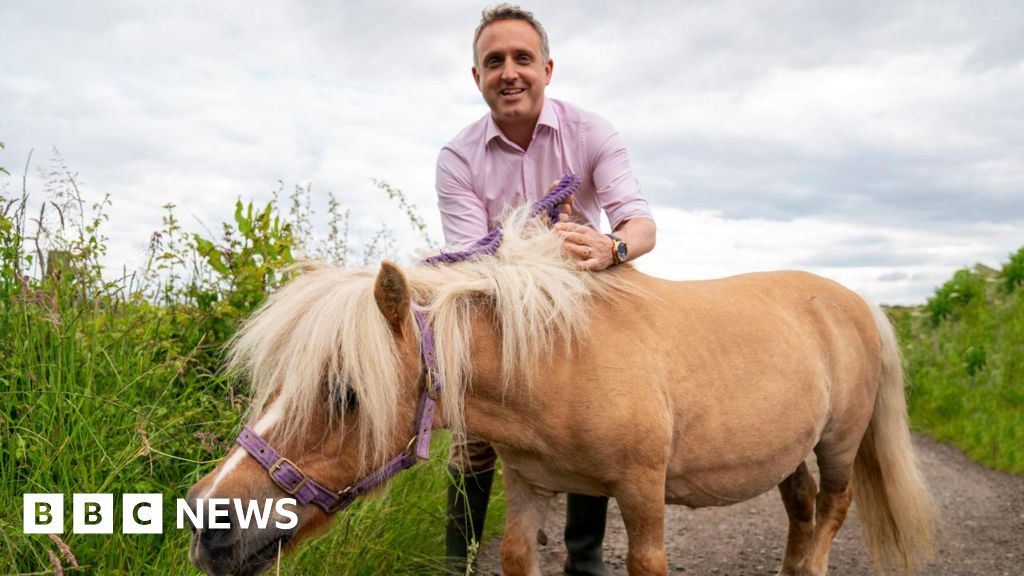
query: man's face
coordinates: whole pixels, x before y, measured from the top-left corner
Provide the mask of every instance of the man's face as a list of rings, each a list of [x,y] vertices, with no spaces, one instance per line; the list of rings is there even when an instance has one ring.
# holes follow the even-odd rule
[[[553,60],[543,60],[539,35],[528,22],[518,20],[502,20],[489,24],[482,32],[476,44],[477,65],[473,69],[473,77],[499,126],[505,129],[515,125],[532,126],[538,119],[543,106],[544,89],[550,80],[553,68]]]

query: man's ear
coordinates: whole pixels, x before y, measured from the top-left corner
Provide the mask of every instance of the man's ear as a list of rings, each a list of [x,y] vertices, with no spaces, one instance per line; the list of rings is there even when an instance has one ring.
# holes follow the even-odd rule
[[[395,265],[388,261],[383,261],[375,282],[374,291],[374,296],[379,309],[391,328],[396,334],[400,334],[410,311],[411,305],[411,298],[409,286],[403,272]]]
[[[480,73],[474,65],[471,70],[475,86],[479,89],[483,90],[480,85]]]
[[[546,75],[545,85],[549,85],[552,77],[554,65],[554,60],[549,58],[545,65],[545,77]]]

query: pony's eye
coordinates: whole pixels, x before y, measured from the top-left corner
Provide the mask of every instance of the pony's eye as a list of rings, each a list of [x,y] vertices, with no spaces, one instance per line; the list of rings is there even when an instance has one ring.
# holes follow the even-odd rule
[[[346,413],[350,413],[358,408],[358,399],[355,391],[350,388],[346,388],[344,396],[339,396],[337,403],[337,409]]]

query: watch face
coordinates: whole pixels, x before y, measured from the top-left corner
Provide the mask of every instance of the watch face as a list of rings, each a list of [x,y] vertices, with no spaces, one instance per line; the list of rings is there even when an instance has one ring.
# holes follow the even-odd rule
[[[621,241],[617,243],[616,250],[616,258],[619,262],[623,262],[627,260],[628,254],[628,249],[625,243]]]

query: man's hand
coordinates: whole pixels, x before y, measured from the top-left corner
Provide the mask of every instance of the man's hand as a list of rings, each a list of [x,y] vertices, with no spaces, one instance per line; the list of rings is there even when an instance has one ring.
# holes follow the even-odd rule
[[[611,239],[590,227],[570,222],[558,222],[553,229],[559,234],[563,241],[563,248],[578,259],[577,267],[582,270],[600,271],[614,265],[614,259],[612,251],[613,243]]]
[[[613,244],[610,238],[587,226],[570,222],[572,206],[572,197],[571,195],[560,205],[559,220],[552,228],[563,238],[563,248],[578,259],[577,267],[582,270],[600,271],[614,265],[614,258],[612,254]],[[550,186],[547,193],[551,192],[560,181],[556,180]]]

